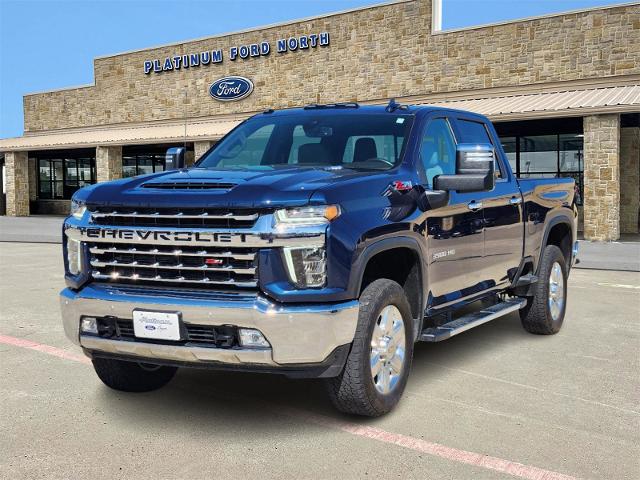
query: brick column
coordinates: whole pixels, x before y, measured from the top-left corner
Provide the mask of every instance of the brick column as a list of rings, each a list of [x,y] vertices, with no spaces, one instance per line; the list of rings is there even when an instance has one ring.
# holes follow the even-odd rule
[[[620,116],[615,114],[584,116],[584,235],[586,240],[607,241],[614,241],[619,239],[620,233]]]
[[[98,146],[96,149],[96,169],[97,181],[100,182],[119,179],[122,178],[122,146],[116,146],[106,147],[104,146]]]
[[[621,128],[620,139],[620,225],[621,233],[639,233],[638,225],[640,205],[640,127],[631,127],[629,128]]]
[[[195,160],[197,160],[212,146],[217,142],[214,141],[198,141],[194,142],[194,154]]]
[[[29,173],[28,152],[6,152],[5,157],[6,187],[6,212],[8,216],[27,216],[30,214],[29,201]]]

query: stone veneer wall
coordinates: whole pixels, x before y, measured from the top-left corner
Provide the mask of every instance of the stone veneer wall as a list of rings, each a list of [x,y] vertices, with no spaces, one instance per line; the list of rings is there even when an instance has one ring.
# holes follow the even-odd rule
[[[584,116],[584,236],[586,240],[611,241],[619,239],[620,229],[620,116],[615,114]]]
[[[210,148],[214,145],[215,142],[211,141],[196,141],[198,142],[194,142],[194,159],[197,160]]]
[[[99,182],[113,180],[122,178],[122,147],[118,146],[112,147],[98,146],[96,149],[96,167],[97,181]]]
[[[620,225],[621,233],[639,233],[640,190],[640,127],[621,128],[620,139]]]
[[[6,152],[5,157],[6,193],[7,205],[6,209],[7,216],[27,216],[30,214],[29,203],[29,165],[27,152]]]
[[[96,59],[94,63],[95,86],[24,96],[25,131],[34,131],[122,123],[154,121],[242,113],[322,102],[378,100],[431,93],[534,84],[640,73],[640,8],[635,4],[456,31],[431,34],[431,0],[409,0],[401,2],[241,33]],[[221,48],[225,57],[223,63],[155,74],[144,75],[143,61]],[[224,75],[243,75],[254,81],[255,91],[240,102],[217,102],[209,96],[208,85]],[[276,39],[322,32],[330,32],[331,46],[280,54],[275,51]],[[229,47],[265,41],[269,41],[273,51],[267,56],[231,61],[228,56]]]

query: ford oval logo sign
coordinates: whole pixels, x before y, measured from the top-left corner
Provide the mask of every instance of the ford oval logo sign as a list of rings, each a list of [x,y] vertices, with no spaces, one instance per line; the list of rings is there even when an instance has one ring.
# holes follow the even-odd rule
[[[252,92],[254,87],[252,81],[246,78],[235,76],[230,76],[219,79],[212,84],[209,89],[210,95],[215,99],[221,101],[236,101],[247,97]]]

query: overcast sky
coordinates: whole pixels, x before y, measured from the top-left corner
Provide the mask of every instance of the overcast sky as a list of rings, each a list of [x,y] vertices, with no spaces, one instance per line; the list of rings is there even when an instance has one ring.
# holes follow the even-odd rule
[[[0,138],[18,136],[23,133],[22,96],[26,93],[93,83],[93,57],[185,40],[378,3],[374,0],[86,0],[0,0]],[[454,28],[567,10],[619,3],[613,0],[443,0],[443,28]]]

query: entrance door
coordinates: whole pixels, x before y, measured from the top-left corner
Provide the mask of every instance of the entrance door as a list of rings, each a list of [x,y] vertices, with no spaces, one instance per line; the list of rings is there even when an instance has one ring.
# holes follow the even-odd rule
[[[481,208],[475,208],[481,201],[477,193],[460,193],[451,191],[448,205],[428,212],[427,217],[427,225],[429,265],[428,278],[430,307],[442,306],[485,289],[481,273],[483,261],[484,247],[483,213]],[[433,177],[443,174],[455,174],[456,156],[456,140],[449,121],[446,117],[437,117],[431,119],[427,125],[423,135],[420,151],[420,161],[425,181],[425,188],[433,189]]]

